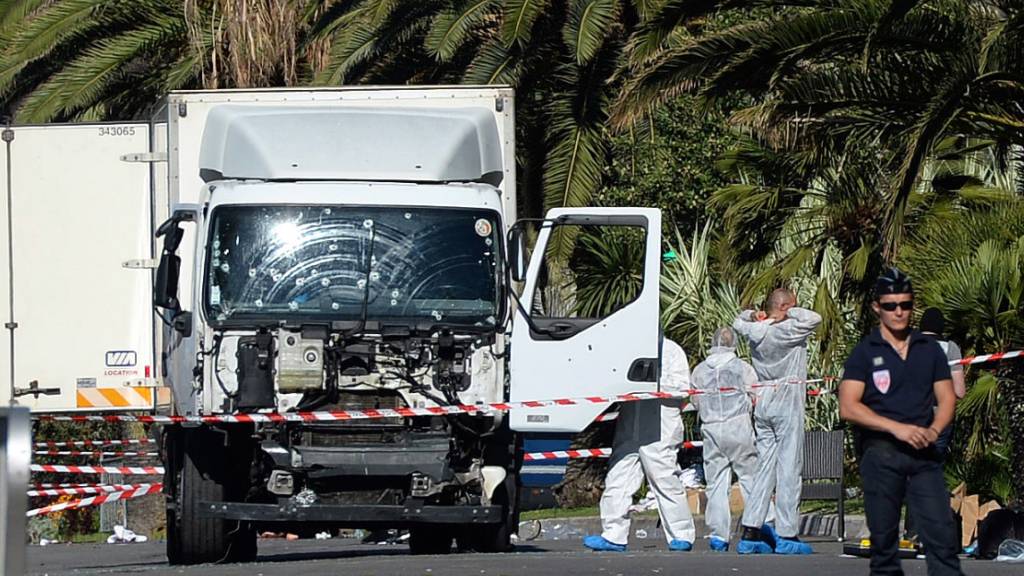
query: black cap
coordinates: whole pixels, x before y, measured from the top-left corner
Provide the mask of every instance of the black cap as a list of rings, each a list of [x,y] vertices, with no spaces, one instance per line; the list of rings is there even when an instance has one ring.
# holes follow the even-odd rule
[[[938,308],[930,307],[924,311],[919,324],[919,329],[923,332],[927,332],[942,336],[944,332],[944,326],[945,320],[942,312]]]
[[[876,299],[887,294],[892,294],[913,293],[913,288],[910,278],[896,267],[891,267],[881,275],[878,278],[875,283],[874,294]]]

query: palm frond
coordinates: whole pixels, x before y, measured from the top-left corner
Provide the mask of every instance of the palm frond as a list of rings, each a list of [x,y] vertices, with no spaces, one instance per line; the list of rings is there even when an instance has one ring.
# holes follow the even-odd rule
[[[573,0],[570,6],[567,21],[563,31],[563,38],[578,65],[583,66],[588,65],[598,52],[619,16],[621,9],[620,0]]]
[[[379,28],[373,21],[374,12],[363,9],[346,15],[346,25],[338,28],[332,38],[328,65],[316,76],[315,83],[319,85],[337,85],[344,84],[353,70],[358,66],[366,62],[376,54],[380,39]]]
[[[548,6],[550,0],[505,0],[504,5],[504,14],[501,27],[501,38],[507,48],[517,44],[523,47],[528,43],[531,37],[534,24]]]
[[[522,71],[520,50],[515,47],[508,49],[500,39],[493,39],[486,42],[466,69],[461,81],[467,84],[502,84],[517,85]]]
[[[6,41],[0,56],[0,95],[9,93],[18,73],[28,64],[52,51],[64,39],[72,35],[96,27],[101,23],[95,17],[95,12],[106,4],[108,0],[67,0],[51,4],[41,11],[36,12],[26,21],[21,23],[14,35]]]
[[[489,13],[496,3],[496,0],[465,0],[464,2],[440,12],[435,16],[425,41],[427,53],[443,62],[448,62],[462,45],[473,28],[478,25]]]

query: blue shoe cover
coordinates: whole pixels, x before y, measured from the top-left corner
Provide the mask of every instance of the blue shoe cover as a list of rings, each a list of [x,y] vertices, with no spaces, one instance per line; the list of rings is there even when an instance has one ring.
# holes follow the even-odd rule
[[[775,554],[794,555],[806,555],[813,554],[813,548],[808,544],[802,542],[797,539],[779,538],[776,545],[775,550]]]
[[[693,547],[692,543],[684,540],[672,540],[668,545],[669,550],[676,551],[690,551]]]
[[[762,541],[740,540],[737,547],[737,552],[740,554],[768,554],[772,553],[772,548],[766,543]]]
[[[626,545],[618,544],[613,543],[607,540],[603,536],[597,535],[590,535],[583,538],[583,543],[586,548],[597,551],[611,551],[622,552],[626,551]]]
[[[719,552],[723,552],[728,551],[729,545],[729,541],[716,537],[711,537],[709,545],[711,550]]]
[[[779,537],[773,525],[769,523],[764,523],[761,527],[762,536],[771,548],[775,548],[779,539]]]

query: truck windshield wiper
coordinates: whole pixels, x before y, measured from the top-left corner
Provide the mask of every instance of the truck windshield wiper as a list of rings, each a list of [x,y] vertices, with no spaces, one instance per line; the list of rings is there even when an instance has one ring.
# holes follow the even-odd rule
[[[367,321],[369,296],[371,277],[373,265],[373,258],[375,242],[376,228],[375,224],[371,221],[370,229],[368,256],[364,279],[364,287],[359,324],[347,336],[348,338],[362,336],[365,330]]]

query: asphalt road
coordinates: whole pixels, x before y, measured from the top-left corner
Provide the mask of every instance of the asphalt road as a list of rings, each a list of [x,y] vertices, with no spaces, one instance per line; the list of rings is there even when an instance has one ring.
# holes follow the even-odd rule
[[[629,553],[595,553],[583,550],[579,541],[548,541],[519,546],[515,552],[504,554],[454,554],[442,556],[410,556],[405,545],[364,545],[350,540],[300,541],[265,540],[260,542],[258,562],[248,564],[171,567],[166,564],[163,543],[32,546],[28,551],[29,573],[35,575],[101,575],[114,574],[177,575],[297,576],[339,575],[484,575],[565,576],[575,574],[610,576],[673,574],[730,574],[760,576],[794,576],[806,574],[822,576],[864,575],[868,573],[868,560],[841,556],[841,546],[834,542],[816,543],[816,554],[807,557],[743,556],[710,552],[705,542],[699,542],[695,551],[684,553],[669,553],[660,541],[632,545]],[[964,560],[964,572],[973,576],[1024,574],[1024,565]],[[924,560],[905,560],[903,566],[908,575],[926,575]]]

